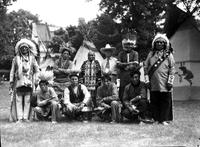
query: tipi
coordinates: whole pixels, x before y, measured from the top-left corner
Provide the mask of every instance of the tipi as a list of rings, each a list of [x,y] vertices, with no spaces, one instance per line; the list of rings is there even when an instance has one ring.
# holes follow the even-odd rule
[[[182,15],[177,15],[176,21],[177,20],[179,20],[175,29],[173,33],[172,31],[169,37],[170,37],[170,41],[172,46],[174,50],[174,56],[176,63],[176,71],[177,71],[175,80],[174,84],[174,99],[177,100],[190,100],[199,99],[200,101],[200,32],[198,29],[193,17],[187,15],[183,13],[186,13],[177,8],[176,13],[177,12]],[[184,67],[188,70],[193,74],[193,78],[188,76],[186,72],[186,74],[184,74],[180,67]],[[175,14],[174,12],[173,15]],[[172,23],[171,26],[173,25]]]
[[[74,66],[73,65],[73,70],[80,70],[81,66],[85,60],[86,61],[88,58],[88,53],[90,50],[94,52],[95,54],[95,59],[99,61],[100,64],[100,66],[103,60],[103,58],[99,52],[96,48],[94,44],[89,41],[85,41],[84,39],[83,43],[78,50],[74,58],[73,62]]]

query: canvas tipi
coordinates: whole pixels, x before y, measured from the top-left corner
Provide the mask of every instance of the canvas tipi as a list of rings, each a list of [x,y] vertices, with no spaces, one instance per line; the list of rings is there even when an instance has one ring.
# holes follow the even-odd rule
[[[178,17],[174,19],[178,21],[179,22],[174,25],[173,26],[174,21],[170,24],[167,25],[172,26],[170,27],[175,26],[173,31],[172,32],[173,29],[170,29],[170,37],[170,41],[172,46],[174,50],[174,56],[176,63],[176,76],[174,84],[174,99],[177,100],[186,100],[199,99],[200,101],[200,32],[197,27],[197,26],[193,17],[191,16],[186,15],[183,11],[177,8],[174,8],[174,11],[178,13],[173,13],[172,16],[176,16]],[[186,73],[184,76],[182,69],[181,71],[180,67],[186,67],[187,69],[188,70],[192,72],[193,76],[193,78],[191,78],[192,83],[191,85],[189,81],[187,81]]]
[[[83,41],[83,43],[78,50],[74,58],[73,62],[74,66],[73,65],[73,70],[80,70],[81,66],[82,65],[84,61],[88,60],[88,53],[90,50],[94,52],[95,54],[95,59],[99,61],[100,64],[100,66],[103,60],[103,58],[99,52],[96,48],[94,44],[88,41]]]

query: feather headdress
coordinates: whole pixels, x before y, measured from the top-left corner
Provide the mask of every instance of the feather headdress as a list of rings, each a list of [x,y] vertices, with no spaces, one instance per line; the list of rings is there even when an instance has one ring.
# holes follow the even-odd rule
[[[28,47],[30,52],[35,56],[37,56],[37,50],[36,46],[31,40],[24,38],[19,41],[17,43],[15,47],[15,53],[18,54],[19,54],[19,51],[20,47],[25,46],[27,46]]]
[[[53,84],[54,76],[53,71],[40,71],[38,75],[39,81],[45,81],[51,84]]]
[[[164,40],[166,43],[166,49],[168,50],[170,46],[169,40],[165,34],[158,33],[154,38],[152,42],[152,46],[153,50],[155,46],[155,42],[159,40]]]

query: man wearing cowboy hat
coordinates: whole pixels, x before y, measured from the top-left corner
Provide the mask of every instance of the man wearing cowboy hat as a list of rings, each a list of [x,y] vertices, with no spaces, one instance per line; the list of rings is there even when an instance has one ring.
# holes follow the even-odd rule
[[[36,82],[33,76],[39,72],[39,68],[37,63],[35,57],[37,54],[37,52],[35,44],[31,41],[27,39],[22,39],[16,44],[15,51],[16,55],[13,60],[11,69],[10,74],[10,86],[15,95],[13,100],[16,101],[12,104],[15,105],[16,103],[16,107],[10,107],[12,108],[16,108],[16,112],[17,116],[16,119],[20,122],[24,121],[28,122],[30,118],[29,114],[30,108],[30,97],[35,85],[37,81]]]
[[[102,66],[101,64],[102,72],[105,73],[110,74],[111,78],[111,81],[114,83],[116,83],[117,71],[117,58],[116,58],[112,56],[116,49],[115,47],[112,47],[108,44],[106,44],[106,46],[100,50],[104,55],[105,53],[106,58],[102,61]]]
[[[138,52],[137,52],[133,50],[136,46],[136,40],[134,36],[132,34],[128,33],[123,37],[122,43],[123,51],[120,52],[118,56],[117,66],[119,70],[119,78],[120,80],[119,95],[121,101],[123,96],[125,86],[130,83],[130,72],[137,69],[139,64],[138,63]]]

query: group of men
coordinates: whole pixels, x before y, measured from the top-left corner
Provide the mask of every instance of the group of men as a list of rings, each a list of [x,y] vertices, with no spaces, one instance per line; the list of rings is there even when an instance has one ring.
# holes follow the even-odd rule
[[[62,51],[62,56],[59,62],[61,66],[57,65],[53,72],[71,83],[63,89],[63,97],[60,101],[53,87],[54,86],[49,86],[49,81],[52,80],[52,72],[48,71],[41,73],[36,76],[40,81],[34,81],[30,78],[34,73],[39,74],[38,69],[30,57],[34,56],[30,53],[33,49],[29,41],[22,41],[16,45],[17,55],[13,61],[10,77],[11,88],[14,89],[14,84],[16,88],[12,91],[16,92],[16,118],[17,122],[25,121],[29,121],[30,112],[26,112],[24,108],[26,105],[30,107],[30,100],[33,95],[31,93],[35,82],[40,84],[39,85],[34,95],[36,96],[37,102],[32,112],[34,112],[34,116],[38,119],[51,117],[52,123],[56,123],[62,114],[69,119],[75,119],[87,121],[91,120],[94,113],[103,120],[113,123],[118,123],[126,119],[145,122],[157,122],[167,126],[171,120],[172,122],[172,91],[175,69],[175,62],[170,48],[169,41],[165,35],[161,34],[156,35],[152,42],[152,48],[144,64],[145,78],[145,82],[140,81],[141,74],[139,70],[140,66],[138,58],[138,54],[134,49],[136,43],[130,34],[127,34],[122,41],[123,51],[119,53],[118,58],[112,57],[116,49],[108,44],[100,50],[106,57],[101,64],[95,59],[95,55],[92,51],[88,53],[88,60],[83,63],[80,71],[73,71],[69,58],[66,59],[64,54],[70,54],[70,52],[67,48]],[[147,98],[148,88],[150,91],[150,99]],[[23,48],[27,48],[27,54],[23,53]],[[117,79],[120,79],[119,90],[117,84]],[[29,66],[26,70],[26,63]],[[21,81],[21,85],[17,84]]]

